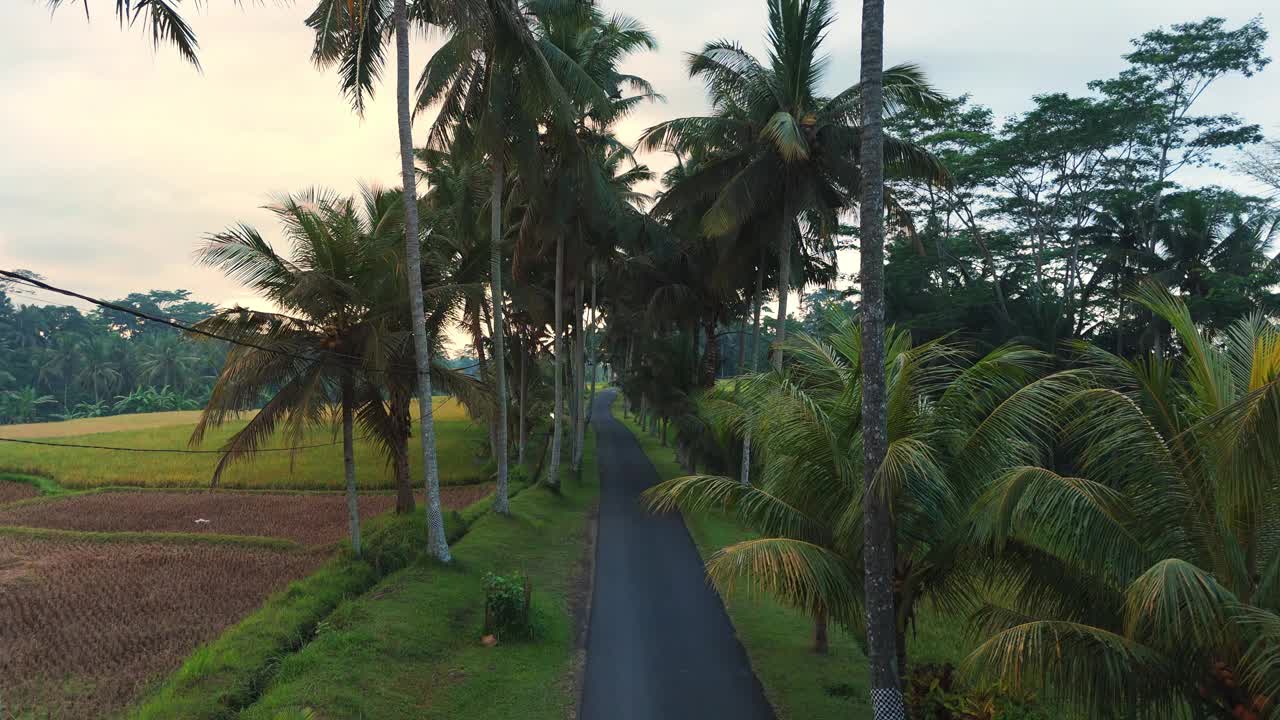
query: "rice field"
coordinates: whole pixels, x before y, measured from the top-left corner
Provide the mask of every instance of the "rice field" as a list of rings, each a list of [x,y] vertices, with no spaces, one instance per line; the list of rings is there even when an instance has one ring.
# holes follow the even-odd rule
[[[346,540],[349,531],[345,496],[336,493],[288,494],[226,492],[107,491],[69,495],[0,507],[0,526],[35,528],[102,533],[186,533],[269,537],[289,540],[304,546],[325,546]],[[442,505],[449,510],[461,509],[493,491],[490,483],[442,488]],[[362,520],[394,509],[395,495],[383,493],[358,498]],[[418,493],[417,502],[422,503],[422,493]]]
[[[7,712],[18,718],[80,719],[110,717],[129,705],[159,675],[177,666],[186,655],[261,604],[268,595],[314,570],[329,556],[325,551],[288,552],[230,544],[108,543],[0,535],[0,690]]]
[[[225,472],[219,489],[208,488],[219,454],[142,453],[0,442],[0,718],[47,720],[115,717],[194,650],[261,605],[268,596],[319,568],[348,536],[347,515],[343,493],[343,473],[342,448],[330,430],[317,429],[297,444],[324,446],[297,451],[264,453]],[[199,413],[169,412],[40,424],[0,426],[0,438],[134,448],[185,449]],[[441,398],[434,404],[445,509],[460,510],[490,492],[487,435],[456,402]],[[365,520],[394,508],[393,475],[377,447],[361,440],[356,450],[361,516]],[[246,416],[210,434],[201,448],[214,450],[250,419]],[[421,455],[415,432],[410,454],[415,479],[421,479]],[[287,444],[278,437],[268,446]]]
[[[45,476],[66,488],[83,489],[117,486],[161,488],[208,487],[220,455],[144,453],[0,443],[0,471]],[[173,412],[129,415],[54,423],[0,426],[0,438],[154,449],[186,449],[198,413]],[[308,433],[298,445],[333,444],[291,452],[267,452],[233,466],[221,477],[220,487],[239,489],[340,490],[343,486],[342,447],[330,429],[316,429]],[[458,402],[440,397],[435,403],[438,461],[443,485],[462,485],[486,480],[491,471],[487,463],[487,434],[484,428],[472,422]],[[371,443],[361,440],[356,447],[358,485],[364,490],[393,488],[394,478],[383,454]],[[215,450],[248,421],[248,416],[209,433],[200,449]],[[415,478],[421,476],[421,452],[415,429],[410,442],[410,460]],[[269,448],[291,446],[280,438],[268,444]]]

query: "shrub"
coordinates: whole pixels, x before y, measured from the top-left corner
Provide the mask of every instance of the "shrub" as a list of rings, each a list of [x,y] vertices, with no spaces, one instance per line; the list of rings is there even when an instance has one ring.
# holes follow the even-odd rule
[[[518,572],[505,576],[489,572],[483,576],[483,585],[485,593],[485,634],[492,634],[502,640],[531,639],[534,634],[531,601],[532,587],[528,577]]]
[[[914,720],[1045,720],[1048,716],[1038,708],[1033,698],[1009,694],[993,686],[975,688],[964,685],[956,676],[954,667],[950,665],[927,664],[914,668],[907,679],[906,701],[910,717]]]

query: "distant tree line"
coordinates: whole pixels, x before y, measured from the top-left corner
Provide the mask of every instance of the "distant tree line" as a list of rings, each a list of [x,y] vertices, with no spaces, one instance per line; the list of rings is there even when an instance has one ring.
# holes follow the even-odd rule
[[[18,283],[0,284],[0,424],[93,417],[129,413],[203,408],[227,350],[224,343],[197,343],[172,328],[119,311],[100,309],[83,312],[69,305],[39,305],[24,295]],[[215,305],[191,299],[189,290],[177,289],[133,293],[113,303],[186,324],[197,323],[214,313]]]
[[[0,424],[85,418],[132,413],[201,409],[206,405],[227,353],[227,344],[216,341],[197,341],[177,329],[120,311],[99,308],[85,312],[69,305],[43,304],[26,294],[19,283],[0,283]],[[188,289],[140,291],[110,302],[191,326],[214,315],[216,305],[192,299]],[[475,361],[469,357],[441,359],[441,364],[477,376]]]

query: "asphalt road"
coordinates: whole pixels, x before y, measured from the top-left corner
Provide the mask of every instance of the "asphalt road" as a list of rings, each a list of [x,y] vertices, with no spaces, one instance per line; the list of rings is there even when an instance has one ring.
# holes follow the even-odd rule
[[[612,392],[597,397],[592,417],[597,435],[597,455],[602,485],[593,605],[591,611],[581,719],[586,720],[771,720],[774,716],[717,594],[706,582],[703,564],[679,514],[654,515],[641,505],[640,493],[658,480],[654,469],[630,431],[609,414]]]

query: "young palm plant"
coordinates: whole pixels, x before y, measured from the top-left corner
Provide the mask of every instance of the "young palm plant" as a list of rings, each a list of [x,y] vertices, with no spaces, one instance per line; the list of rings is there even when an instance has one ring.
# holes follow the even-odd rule
[[[987,638],[967,661],[974,670],[1022,688],[1039,687],[1065,705],[1097,718],[1272,717],[1280,680],[1280,407],[1280,329],[1260,315],[1241,320],[1216,338],[1197,329],[1185,304],[1159,285],[1146,284],[1133,297],[1174,329],[1185,353],[1179,362],[1154,356],[1130,361],[1093,347],[1080,346],[1082,358],[1104,382],[1073,394],[1044,443],[1033,450],[1039,461],[1005,471],[974,507],[981,533],[1000,551],[999,564],[1018,563],[1022,571],[997,573],[996,600],[978,613],[978,626]]]
[[[654,508],[694,511],[725,509],[760,536],[722,549],[708,561],[708,576],[727,594],[740,580],[810,614],[815,620],[815,649],[824,650],[828,617],[856,630],[862,628],[863,528],[862,382],[860,326],[837,315],[828,334],[818,337],[802,334],[788,341],[789,367],[746,378],[734,403],[731,388],[719,389],[702,399],[701,411],[711,423],[739,437],[750,429],[758,439],[762,471],[756,483],[744,486],[737,478],[704,475],[676,478],[648,491]],[[1018,346],[1002,347],[972,362],[965,352],[937,341],[913,347],[906,331],[889,330],[886,337],[885,373],[888,405],[888,451],[877,475],[889,497],[896,534],[894,581],[901,672],[905,670],[905,635],[922,603],[953,613],[967,610],[980,578],[968,509],[995,471],[1025,461],[1022,449],[1049,426],[1058,399],[1083,381],[1079,372],[1048,373],[1050,357]]]

